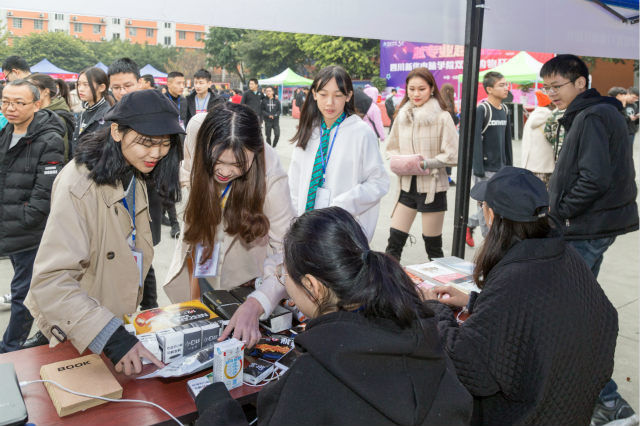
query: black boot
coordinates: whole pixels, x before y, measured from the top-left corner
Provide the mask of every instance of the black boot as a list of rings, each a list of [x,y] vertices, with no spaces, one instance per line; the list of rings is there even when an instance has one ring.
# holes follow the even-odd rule
[[[158,307],[157,298],[157,294],[155,272],[153,266],[151,266],[143,284],[143,295],[141,300],[140,305],[141,310],[145,310],[154,308]]]
[[[32,337],[28,338],[22,346],[21,349],[31,348],[48,344],[49,340],[39,331],[37,331]]]
[[[390,234],[385,252],[396,259],[399,263],[403,249],[409,235],[409,234],[393,228],[390,228]]]
[[[432,260],[436,258],[440,258],[445,257],[442,248],[442,235],[432,237],[424,236],[423,234],[423,238],[425,245],[425,247],[429,260]]]

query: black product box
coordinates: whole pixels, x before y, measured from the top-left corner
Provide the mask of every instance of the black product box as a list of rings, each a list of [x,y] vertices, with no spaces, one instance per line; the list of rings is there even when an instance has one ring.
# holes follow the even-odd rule
[[[222,318],[229,321],[240,305],[242,303],[227,291],[223,290],[213,290],[207,292],[202,295],[202,302]]]
[[[254,290],[252,287],[240,286],[229,290],[229,293],[241,302],[242,302],[246,301],[248,297]]]

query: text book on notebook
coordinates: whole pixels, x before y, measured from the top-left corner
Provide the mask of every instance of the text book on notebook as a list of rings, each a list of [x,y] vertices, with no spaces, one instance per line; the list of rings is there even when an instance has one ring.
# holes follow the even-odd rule
[[[120,399],[124,390],[99,355],[92,354],[85,356],[41,366],[40,375],[42,379],[54,381],[71,390],[82,393],[116,399]],[[61,417],[105,403],[106,401],[75,395],[65,391],[50,383],[45,383],[46,388],[59,416]]]

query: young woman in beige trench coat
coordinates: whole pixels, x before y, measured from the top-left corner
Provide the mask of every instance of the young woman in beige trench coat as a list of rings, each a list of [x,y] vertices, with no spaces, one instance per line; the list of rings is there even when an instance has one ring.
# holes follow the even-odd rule
[[[221,338],[225,338],[233,332],[233,336],[252,346],[261,338],[258,323],[259,318],[266,318],[280,301],[287,296],[285,288],[277,279],[274,272],[283,261],[282,240],[295,214],[291,200],[288,179],[275,150],[264,142],[257,116],[245,105],[226,103],[212,109],[209,113],[197,114],[190,120],[185,141],[185,159],[181,169],[182,181],[190,190],[185,213],[185,230],[183,238],[177,245],[164,289],[172,302],[179,302],[198,298],[201,292],[210,289],[228,289],[242,285],[255,285],[255,290],[234,314]],[[201,264],[199,259],[210,260],[211,267],[201,280],[193,280],[193,273],[189,265]],[[183,176],[191,176],[187,182]]]
[[[114,363],[116,371],[128,374],[141,372],[141,357],[147,358],[160,367],[161,363],[123,328],[123,315],[135,312],[142,296],[144,278],[152,262],[153,250],[145,179],[153,179],[157,190],[173,200],[179,200],[178,169],[182,154],[179,134],[183,132],[178,120],[178,111],[172,103],[156,91],[147,90],[128,94],[106,114],[105,120],[113,122],[110,127],[84,136],[79,143],[74,159],[59,174],[53,185],[51,211],[35,261],[31,286],[25,304],[33,315],[37,326],[52,346],[68,339],[81,354],[88,348],[95,353],[103,352]]]

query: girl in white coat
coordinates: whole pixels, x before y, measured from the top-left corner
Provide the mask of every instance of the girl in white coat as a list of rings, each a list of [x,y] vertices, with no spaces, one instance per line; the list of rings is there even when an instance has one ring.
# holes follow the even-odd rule
[[[537,90],[536,95],[538,99],[538,107],[530,114],[523,131],[521,156],[522,162],[522,167],[532,172],[547,185],[555,166],[554,149],[552,142],[548,140],[544,132],[546,122],[551,116],[555,106],[551,101],[548,96]]]
[[[378,218],[380,200],[389,190],[389,180],[379,151],[377,139],[372,130],[355,112],[352,81],[347,72],[340,66],[330,66],[322,69],[311,85],[311,92],[302,107],[300,122],[296,133],[292,140],[296,144],[289,168],[289,179],[293,204],[299,216],[306,211],[333,206],[341,207],[351,213],[359,222],[370,242],[373,236]]]

